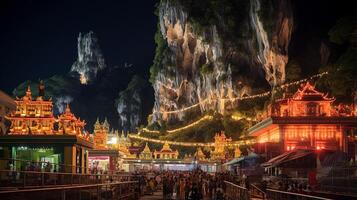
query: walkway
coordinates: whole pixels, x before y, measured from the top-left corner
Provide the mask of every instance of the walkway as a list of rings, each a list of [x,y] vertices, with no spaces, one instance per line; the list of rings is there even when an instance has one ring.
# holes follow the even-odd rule
[[[161,190],[159,191],[154,192],[154,194],[152,195],[146,195],[140,198],[140,200],[161,200],[163,199],[163,195]]]

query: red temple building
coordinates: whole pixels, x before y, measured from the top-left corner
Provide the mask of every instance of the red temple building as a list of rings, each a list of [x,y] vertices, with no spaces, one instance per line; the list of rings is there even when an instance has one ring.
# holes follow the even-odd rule
[[[58,121],[59,125],[58,132],[59,134],[78,135],[84,136],[83,133],[84,126],[86,125],[85,121],[80,120],[80,118],[77,119],[71,111],[69,105],[70,104],[67,104],[65,112],[59,116],[58,117]]]
[[[262,121],[256,124],[248,130],[250,135],[256,137],[258,144],[256,148],[257,152],[265,155],[267,159],[285,152],[297,149],[324,150],[348,152],[348,142],[347,133],[352,132],[357,126],[357,118],[354,114],[352,109],[341,109],[341,106],[335,108],[332,103],[336,100],[327,96],[327,95],[316,90],[314,86],[308,82],[291,97],[278,100],[272,105],[270,116]]]
[[[120,156],[118,148],[117,149],[118,143],[118,139],[119,139],[117,131],[114,135],[110,133],[110,125],[106,118],[102,124],[98,118],[94,126],[94,136],[93,140],[94,144],[94,149],[89,151],[89,166],[93,173],[97,171],[113,171],[118,170],[118,160]],[[109,135],[112,135],[112,139],[116,140],[108,140]]]
[[[30,87],[28,86],[25,96],[21,98],[15,98],[16,107],[16,111],[8,115],[6,118],[11,121],[10,134],[15,135],[25,135],[29,134],[36,135],[54,135],[54,128],[55,118],[53,115],[53,111],[52,109],[53,105],[51,99],[45,100],[43,96],[39,96],[35,99],[32,98]]]
[[[169,144],[167,143],[165,143],[160,151],[154,151],[154,157],[157,159],[178,159],[178,154],[179,154],[177,150],[175,150],[175,151],[171,149]]]
[[[108,143],[107,139],[109,131],[110,126],[106,118],[103,123],[98,122],[100,121],[99,120],[98,118],[96,122],[94,125],[94,141],[95,149],[106,149],[108,148],[107,143]]]
[[[75,173],[86,173],[88,166],[88,150],[93,148],[93,144],[88,133],[84,131],[85,122],[75,117],[67,104],[65,112],[56,118],[53,114],[53,103],[51,98],[46,98],[44,94],[44,86],[42,81],[39,86],[39,96],[35,98],[32,95],[30,85],[27,89],[25,96],[15,99],[16,109],[5,117],[12,122],[8,133],[0,136],[0,169],[5,168],[10,160],[17,160],[20,162],[14,162],[14,168],[20,170],[25,170],[30,162],[34,162],[38,168],[43,168],[46,163],[51,163],[51,171],[57,171]]]

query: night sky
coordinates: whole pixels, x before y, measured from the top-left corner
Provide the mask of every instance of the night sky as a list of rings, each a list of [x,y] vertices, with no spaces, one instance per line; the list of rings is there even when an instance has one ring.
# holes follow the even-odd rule
[[[44,79],[56,74],[66,74],[77,57],[77,39],[79,32],[94,31],[98,38],[104,56],[108,66],[123,66],[125,62],[133,64],[137,73],[144,77],[148,75],[149,68],[152,63],[155,50],[154,35],[157,24],[157,18],[154,14],[156,0],[131,1],[127,0],[105,1],[95,0],[45,1],[32,0],[17,1],[9,0],[0,0],[0,7],[0,89],[10,94],[15,87],[25,80],[33,80]]]

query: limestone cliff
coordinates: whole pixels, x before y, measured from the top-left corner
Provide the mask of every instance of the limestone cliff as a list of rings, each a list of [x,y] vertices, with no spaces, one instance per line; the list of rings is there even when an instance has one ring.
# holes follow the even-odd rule
[[[78,39],[78,57],[76,61],[72,64],[71,72],[76,72],[79,74],[80,82],[83,84],[87,84],[93,81],[96,77],[99,70],[103,70],[106,66],[97,38],[93,32],[90,32],[85,34],[80,33]]]
[[[119,128],[125,132],[129,131],[134,133],[140,125],[145,123],[146,117],[148,111],[148,107],[147,103],[150,102],[151,97],[148,82],[136,75],[134,75],[127,88],[119,93],[119,97],[116,99],[115,104],[116,109],[119,116]]]
[[[240,1],[226,0],[219,1],[209,0],[175,0],[162,0],[158,7],[158,15],[159,19],[158,32],[155,38],[157,45],[157,49],[154,63],[151,69],[151,79],[155,92],[155,99],[152,122],[162,119],[168,121],[175,119],[182,120],[186,112],[167,113],[166,111],[181,109],[199,103],[198,109],[202,112],[209,110],[216,110],[223,114],[227,109],[234,107],[234,102],[228,102],[221,99],[226,98],[233,98],[251,94],[255,90],[262,87],[273,87],[285,82],[285,66],[288,61],[288,48],[293,26],[293,16],[290,1],[280,0],[263,1],[259,0],[244,0]]]

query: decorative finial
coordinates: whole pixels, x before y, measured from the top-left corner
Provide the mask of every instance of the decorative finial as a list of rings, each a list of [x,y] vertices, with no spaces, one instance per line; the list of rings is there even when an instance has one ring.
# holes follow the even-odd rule
[[[109,130],[109,126],[110,126],[107,119],[106,117],[103,123],[103,126]]]
[[[31,88],[29,84],[27,87],[26,95],[31,95]]]
[[[69,113],[72,112],[70,110],[69,103],[67,103],[66,106],[66,111],[64,112]]]
[[[44,81],[42,80],[40,80],[39,87],[38,88],[39,92],[39,96],[44,97],[45,95],[45,88]]]

